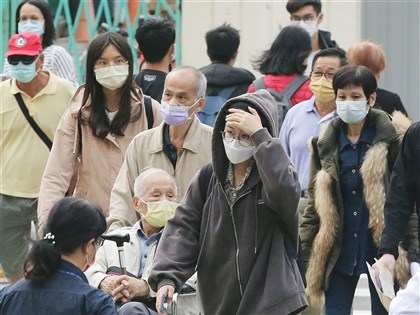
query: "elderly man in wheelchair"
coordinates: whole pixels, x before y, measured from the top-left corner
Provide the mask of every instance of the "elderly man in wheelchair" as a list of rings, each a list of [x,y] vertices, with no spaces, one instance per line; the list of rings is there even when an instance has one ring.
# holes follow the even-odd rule
[[[113,296],[119,315],[129,314],[142,315],[153,315],[157,314],[155,306],[156,300],[156,293],[151,290],[148,283],[148,278],[158,243],[167,220],[173,217],[177,205],[177,187],[174,177],[162,169],[150,168],[143,171],[135,181],[133,203],[140,217],[139,221],[132,227],[126,227],[110,232],[114,235],[124,235],[129,234],[129,242],[120,245],[120,258],[116,242],[112,241],[113,238],[106,237],[102,247],[98,249],[94,263],[85,273],[91,285],[100,289]],[[186,294],[185,299],[180,298],[167,307],[174,314],[199,314],[195,291],[196,283],[194,275],[184,286],[182,292]],[[182,299],[186,302],[184,307],[178,305]]]

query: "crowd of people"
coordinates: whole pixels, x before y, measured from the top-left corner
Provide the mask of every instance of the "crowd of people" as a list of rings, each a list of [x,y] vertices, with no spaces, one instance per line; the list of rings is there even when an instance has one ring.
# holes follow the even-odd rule
[[[137,28],[136,39],[143,60],[137,72],[132,51],[125,37],[112,31],[99,34],[89,43],[84,84],[77,88],[72,57],[63,48],[54,44],[55,34],[51,10],[44,0],[24,0],[16,9],[16,34],[10,36],[0,89],[1,154],[0,209],[0,264],[10,284],[0,290],[0,314],[112,314],[165,315],[177,307],[177,314],[351,314],[356,287],[361,274],[368,273],[366,262],[378,273],[383,264],[395,278],[396,298],[387,309],[380,301],[373,279],[368,278],[372,314],[420,314],[419,282],[420,124],[411,122],[398,94],[377,87],[379,78],[387,63],[382,46],[369,40],[353,44],[347,52],[340,48],[328,32],[317,29],[324,17],[321,0],[289,0],[286,6],[292,25],[282,28],[270,47],[252,62],[260,78],[245,69],[234,67],[240,43],[239,31],[226,23],[205,33],[210,64],[199,69],[184,64],[173,68],[176,35],[173,24],[164,17],[150,17]],[[194,298],[176,302],[187,293]]]

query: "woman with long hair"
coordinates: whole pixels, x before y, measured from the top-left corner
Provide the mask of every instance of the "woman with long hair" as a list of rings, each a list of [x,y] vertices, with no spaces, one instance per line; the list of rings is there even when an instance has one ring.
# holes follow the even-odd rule
[[[126,150],[132,139],[139,133],[149,127],[158,125],[161,121],[157,102],[149,98],[150,104],[146,106],[143,94],[133,81],[133,58],[130,46],[122,36],[116,33],[111,32],[98,35],[88,47],[86,74],[86,83],[75,92],[68,109],[63,116],[58,127],[51,152],[42,180],[39,198],[38,213],[40,228],[44,223],[51,206],[68,191],[73,174],[77,170],[77,180],[74,195],[84,197],[90,201],[99,204],[104,211],[106,216],[108,215],[110,193],[123,161]]]
[[[43,69],[47,70],[56,75],[70,81],[75,85],[77,85],[77,77],[74,62],[72,56],[68,53],[64,47],[54,44],[56,37],[55,28],[53,22],[53,17],[48,3],[42,0],[23,0],[18,6],[16,12],[16,33],[31,32],[36,33],[41,39],[43,48],[44,60]],[[10,76],[10,66],[7,59],[4,64],[3,73]]]
[[[303,75],[306,68],[307,59],[311,51],[311,40],[307,32],[298,26],[287,26],[282,29],[272,44],[269,50],[264,51],[260,57],[254,61],[254,69],[264,75],[263,80],[266,89],[273,89],[280,94],[292,80],[299,75]],[[313,95],[309,88],[309,81],[305,81],[290,99],[294,105],[310,98]],[[256,89],[255,85],[251,84],[247,92],[254,92]]]
[[[106,220],[99,206],[93,204],[81,198],[73,197],[67,197],[58,201],[52,208],[45,226],[43,239],[35,242],[25,261],[24,268],[25,278],[5,288],[0,291],[0,313],[12,315],[17,314],[58,314],[67,315],[80,314],[93,315],[116,314],[115,306],[111,297],[100,290],[90,286],[83,271],[87,269],[94,260],[98,247],[101,242],[100,236],[106,231]]]

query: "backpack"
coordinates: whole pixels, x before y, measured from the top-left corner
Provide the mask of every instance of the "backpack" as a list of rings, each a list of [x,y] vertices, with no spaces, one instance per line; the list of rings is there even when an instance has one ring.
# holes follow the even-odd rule
[[[144,100],[145,112],[147,119],[148,125],[148,129],[154,128],[153,127],[154,119],[153,114],[152,103],[152,99],[150,96],[144,95]]]
[[[306,76],[299,74],[286,86],[282,92],[278,92],[270,88],[266,88],[263,78],[258,79],[253,81],[253,84],[256,91],[260,89],[266,89],[271,95],[277,103],[278,111],[278,133],[279,133],[283,122],[286,115],[288,111],[293,105],[291,98],[297,91],[308,79]]]
[[[214,123],[215,123],[216,117],[220,109],[232,93],[237,87],[236,85],[234,86],[230,86],[222,89],[219,94],[214,96],[210,96],[206,95],[205,100],[205,104],[204,108],[197,113],[198,116],[201,122],[210,126],[213,127]]]
[[[199,186],[200,194],[202,198],[203,202],[203,207],[211,191],[210,182],[213,175],[213,166],[211,162],[201,168],[199,175],[198,182],[199,180]],[[297,255],[292,258],[296,259],[298,269],[302,279],[305,289],[307,285],[306,280],[306,274],[305,276],[306,270],[303,261],[301,241],[299,236],[298,250]],[[286,242],[285,245],[286,250],[289,254],[288,246],[288,242]],[[262,192],[260,191],[258,192],[259,198],[261,198]]]

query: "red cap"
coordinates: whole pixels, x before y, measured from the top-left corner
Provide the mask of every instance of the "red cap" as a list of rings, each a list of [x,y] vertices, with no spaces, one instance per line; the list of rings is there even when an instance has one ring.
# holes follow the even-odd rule
[[[8,56],[17,55],[21,55],[34,56],[38,54],[43,50],[40,38],[36,33],[30,32],[23,32],[25,33],[16,34],[11,37],[8,44],[8,52],[4,55]]]

